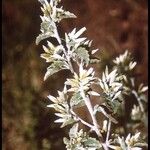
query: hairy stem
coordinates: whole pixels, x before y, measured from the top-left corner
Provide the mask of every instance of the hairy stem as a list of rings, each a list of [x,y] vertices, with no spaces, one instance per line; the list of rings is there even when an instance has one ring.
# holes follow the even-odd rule
[[[137,100],[142,113],[143,113],[144,123],[146,124],[148,124],[144,122],[147,122],[147,118],[145,113],[143,105],[140,98],[135,90],[132,90],[132,94],[134,95]]]
[[[109,149],[106,143],[102,143],[102,145],[104,149],[105,150],[109,150]]]
[[[136,91],[134,90],[132,90],[132,93],[136,98],[139,104],[141,110],[144,114],[144,108],[141,102],[141,100],[138,95]]]
[[[95,115],[94,115],[92,106],[89,98],[85,96],[85,95],[84,91],[81,91],[81,94],[83,98],[88,109],[92,119],[94,127],[86,122],[80,118],[78,117],[79,120],[84,124],[88,126],[95,131],[98,136],[98,137],[102,137],[101,133],[100,132],[99,128]],[[70,60],[70,58],[67,54],[65,50],[65,48],[63,51],[67,59],[68,63],[70,67],[71,72],[74,73],[74,70]],[[56,30],[55,32],[57,41],[58,39],[59,44],[63,45],[62,44],[61,39],[58,33],[57,28],[56,26]]]
[[[57,28],[56,28],[55,32],[55,36],[59,44],[62,45],[61,39],[58,33]]]
[[[85,125],[93,130],[94,126],[90,124],[81,118],[71,109],[70,111],[73,115],[74,117],[75,115],[76,120],[79,121]]]
[[[71,72],[74,73],[74,71],[70,58],[67,54],[64,47],[63,47],[63,51],[69,65]],[[57,29],[57,26],[55,25],[56,29],[55,32],[55,36],[59,44],[63,46],[62,44],[62,42]]]
[[[94,128],[94,130],[98,136],[98,137],[102,137],[101,132],[100,134],[99,126],[96,119],[95,114],[94,116],[92,105],[90,100],[88,96],[87,97],[82,89],[81,91],[81,95],[84,100],[90,114],[93,122]]]
[[[94,126],[88,123],[79,117],[76,118],[82,123],[87,126],[93,130]]]
[[[110,132],[111,126],[111,122],[109,118],[107,133],[106,138],[106,145],[108,143]]]

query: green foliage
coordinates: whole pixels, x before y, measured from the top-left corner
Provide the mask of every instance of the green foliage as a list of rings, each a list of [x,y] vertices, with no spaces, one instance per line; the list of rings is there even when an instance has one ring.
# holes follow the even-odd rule
[[[131,149],[135,150],[134,149],[138,150],[142,150],[141,146],[142,147],[147,147],[147,145],[140,137],[140,132],[136,133],[135,135],[131,136],[131,134],[127,134],[129,135],[125,138],[123,137],[119,137],[118,135],[118,139],[116,141],[117,144],[118,142],[119,146],[110,145],[109,147],[115,150],[118,149],[127,150],[125,149],[129,149],[133,150]]]
[[[103,113],[104,116],[110,120],[112,120],[110,121],[116,124],[118,123],[117,120],[112,117],[110,111],[108,111],[108,108],[106,106],[102,105],[95,105],[94,108],[94,113],[97,114],[95,113],[99,112]]]
[[[54,36],[55,33],[54,32],[55,28],[55,24],[50,21],[47,21],[43,19],[43,22],[41,24],[41,29],[40,29],[42,33],[40,34],[39,35],[36,39],[36,43],[38,46],[39,42],[40,42],[45,39],[50,37],[54,37],[55,35]]]
[[[70,103],[71,107],[81,107],[85,105],[85,103],[81,95],[80,96],[80,92],[77,92],[76,94],[75,92],[71,98]]]
[[[100,150],[102,146],[98,140],[95,139],[97,138],[92,138],[88,136],[86,132],[82,132],[84,131],[82,129],[78,131],[78,127],[79,127],[78,123],[74,125],[70,130],[69,135],[70,139],[65,138],[63,139],[67,149],[70,150],[86,149],[91,150]]]
[[[86,65],[88,65],[90,60],[89,57],[88,51],[83,47],[80,47],[76,49],[75,52],[77,56],[78,59],[79,57],[81,61],[84,62],[85,62]]]
[[[47,71],[44,77],[44,80],[48,79],[47,78],[55,73],[56,73],[61,70],[65,69],[69,69],[67,68],[66,67],[66,63],[62,61],[54,61],[47,69]]]

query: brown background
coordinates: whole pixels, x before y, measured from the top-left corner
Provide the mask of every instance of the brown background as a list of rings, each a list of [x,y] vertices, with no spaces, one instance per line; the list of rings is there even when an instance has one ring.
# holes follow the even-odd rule
[[[42,50],[41,46],[35,46],[35,37],[40,33],[40,4],[34,0],[3,0],[2,5],[2,41],[3,45],[2,50],[2,87],[2,130],[3,150],[37,150],[56,149],[64,149],[64,145],[62,143],[62,137],[68,133],[65,129],[60,129],[59,126],[53,123],[55,117],[52,110],[47,109],[46,106],[49,103],[46,97],[49,93],[56,95],[56,89],[61,89],[65,78],[66,72],[62,72],[50,78],[45,82],[43,82],[43,77],[47,66],[44,61],[39,57]],[[147,0],[64,0],[63,3],[64,7],[78,16],[78,19],[70,19],[62,21],[60,29],[62,32],[66,31],[70,31],[75,27],[80,28],[84,26],[87,28],[86,35],[89,39],[93,40],[93,47],[101,49],[99,56],[102,60],[100,69],[107,64],[109,64],[111,59],[119,54],[124,52],[127,49],[132,52],[135,59],[138,63],[138,67],[139,81],[143,81],[147,85],[147,77],[148,43],[147,41],[148,27],[147,23],[148,19]]]

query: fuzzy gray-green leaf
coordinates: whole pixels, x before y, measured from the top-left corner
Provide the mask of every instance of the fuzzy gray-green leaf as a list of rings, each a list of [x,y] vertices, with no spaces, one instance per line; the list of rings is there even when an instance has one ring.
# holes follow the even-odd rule
[[[87,65],[88,65],[90,60],[89,55],[89,54],[86,48],[82,47],[80,47],[75,50],[75,51],[77,58],[78,58],[82,61]]]
[[[65,66],[65,62],[61,61],[56,61],[52,63],[47,69],[47,71],[44,77],[44,80],[48,79],[47,78],[55,73],[59,72],[60,70],[67,69]]]
[[[43,40],[52,36],[53,34],[50,32],[46,32],[48,33],[43,33],[39,34],[39,35],[36,39],[36,45],[37,45]]]
[[[72,128],[71,128],[69,132],[69,136],[70,138],[75,137],[76,133],[77,135],[79,124],[77,123],[75,124],[74,124]]]
[[[41,24],[41,29],[42,33],[40,34],[39,35],[36,39],[36,45],[38,45],[40,41],[44,40],[45,39],[50,37],[54,37],[54,33],[55,25],[51,23],[53,22],[46,21],[43,21]]]
[[[85,103],[82,97],[79,92],[78,93],[74,93],[70,101],[70,105],[73,107],[81,107],[85,105]]]
[[[75,122],[75,120],[70,117],[71,118],[67,118],[63,123],[61,126],[62,129],[64,127]]]
[[[89,148],[95,148],[95,150],[101,148],[102,146],[99,141],[94,138],[89,137],[84,143],[85,146]]]

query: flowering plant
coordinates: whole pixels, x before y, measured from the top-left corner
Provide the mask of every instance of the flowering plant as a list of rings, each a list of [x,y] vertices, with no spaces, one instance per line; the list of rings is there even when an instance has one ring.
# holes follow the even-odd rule
[[[99,49],[90,50],[92,42],[86,38],[81,36],[86,29],[85,26],[79,30],[75,28],[69,33],[64,34],[64,39],[60,37],[57,25],[62,19],[71,18],[77,18],[74,14],[64,10],[63,7],[59,7],[60,0],[50,0],[49,2],[46,0],[39,0],[42,6],[41,9],[44,16],[40,16],[42,21],[41,26],[41,33],[36,39],[36,45],[43,40],[50,38],[54,38],[57,42],[55,43],[47,40],[47,48],[44,44],[43,46],[44,53],[40,55],[50,64],[45,74],[44,79],[45,80],[52,75],[64,69],[70,70],[73,76],[65,81],[63,90],[58,92],[58,97],[55,97],[49,94],[48,99],[52,102],[46,107],[54,108],[57,113],[54,114],[59,118],[54,123],[61,123],[61,128],[70,125],[72,126],[69,132],[69,138],[64,137],[64,142],[67,150],[106,150],[110,149],[123,150],[128,150],[143,149],[140,147],[148,147],[143,137],[140,136],[141,134],[137,127],[139,124],[147,128],[147,117],[145,105],[143,104],[147,102],[145,94],[144,94],[148,88],[142,84],[137,88],[135,84],[134,76],[131,75],[136,65],[131,56],[131,53],[126,50],[125,53],[113,60],[114,65],[110,72],[107,66],[101,77],[96,77],[95,74],[94,68],[89,68],[90,64],[98,63],[99,59],[93,56]],[[134,123],[134,127],[137,131],[132,137],[130,132],[125,139],[121,134],[116,132],[119,127],[116,125],[119,123],[118,116],[121,116],[125,109],[125,97],[132,94],[135,98],[138,104],[133,104],[133,108],[131,111],[131,120],[136,121],[138,120],[138,123]],[[93,122],[90,123],[81,118],[80,114],[77,114],[76,109],[82,107],[87,108]],[[89,128],[89,132],[86,132],[78,127],[81,123]],[[94,106],[92,105],[93,97],[97,97],[101,103],[99,103]],[[106,118],[100,123],[97,119],[100,114]],[[96,92],[93,87],[95,84],[100,90]],[[94,132],[97,136],[90,136],[90,132]],[[129,129],[129,124],[124,127]],[[112,124],[116,127],[112,128]],[[126,135],[124,131],[124,136]]]

